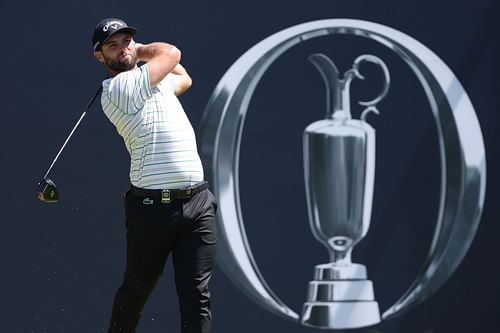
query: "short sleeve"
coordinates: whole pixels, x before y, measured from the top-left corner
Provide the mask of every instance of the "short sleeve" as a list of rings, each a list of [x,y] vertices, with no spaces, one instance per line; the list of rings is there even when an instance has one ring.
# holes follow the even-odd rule
[[[137,112],[142,109],[147,99],[149,99],[152,95],[152,90],[150,85],[148,72],[147,68],[147,64],[129,71],[123,72],[108,80],[106,85],[103,85],[103,93],[107,94],[108,100],[125,113],[132,114]]]

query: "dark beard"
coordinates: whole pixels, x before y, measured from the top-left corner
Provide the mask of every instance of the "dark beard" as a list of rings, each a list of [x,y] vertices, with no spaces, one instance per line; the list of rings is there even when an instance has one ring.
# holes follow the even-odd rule
[[[105,63],[107,67],[116,72],[119,73],[133,69],[136,65],[136,58],[135,54],[132,55],[132,59],[130,62],[126,61],[121,61],[117,59],[110,59],[105,57]]]

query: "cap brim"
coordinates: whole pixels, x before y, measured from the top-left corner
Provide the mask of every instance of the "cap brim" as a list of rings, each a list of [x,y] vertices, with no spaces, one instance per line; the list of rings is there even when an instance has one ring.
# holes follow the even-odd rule
[[[132,35],[134,35],[137,33],[137,29],[133,27],[124,27],[116,30],[111,34],[101,43],[100,43],[96,49],[97,50],[101,48],[111,37],[117,33],[122,32],[128,33]]]

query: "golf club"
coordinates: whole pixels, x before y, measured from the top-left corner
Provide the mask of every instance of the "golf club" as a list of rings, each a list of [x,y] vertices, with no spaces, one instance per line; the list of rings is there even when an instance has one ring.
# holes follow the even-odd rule
[[[55,184],[52,180],[47,177],[68,142],[86,114],[86,113],[102,90],[101,86],[96,93],[87,105],[85,110],[80,117],[76,123],[57,154],[51,164],[44,176],[36,185],[37,198],[43,202],[49,203],[53,203],[58,202],[59,198],[59,194],[57,188]]]

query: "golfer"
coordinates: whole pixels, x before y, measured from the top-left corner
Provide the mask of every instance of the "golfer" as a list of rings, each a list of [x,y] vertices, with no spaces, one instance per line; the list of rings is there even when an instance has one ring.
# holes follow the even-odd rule
[[[103,90],[101,100],[103,110],[108,119],[112,122],[123,139],[130,156],[130,190],[124,195],[127,238],[126,267],[122,284],[117,291],[113,306],[109,332],[131,333],[136,331],[142,310],[163,271],[167,258],[171,253],[179,304],[182,333],[211,332],[210,292],[208,287],[216,250],[216,202],[204,179],[202,164],[198,154],[194,131],[177,97],[191,87],[191,78],[180,63],[181,52],[174,45],[157,42],[143,45],[135,42],[133,38],[137,30],[120,19],[108,17],[96,25],[92,40],[95,58],[106,68],[108,78],[101,83]]]

